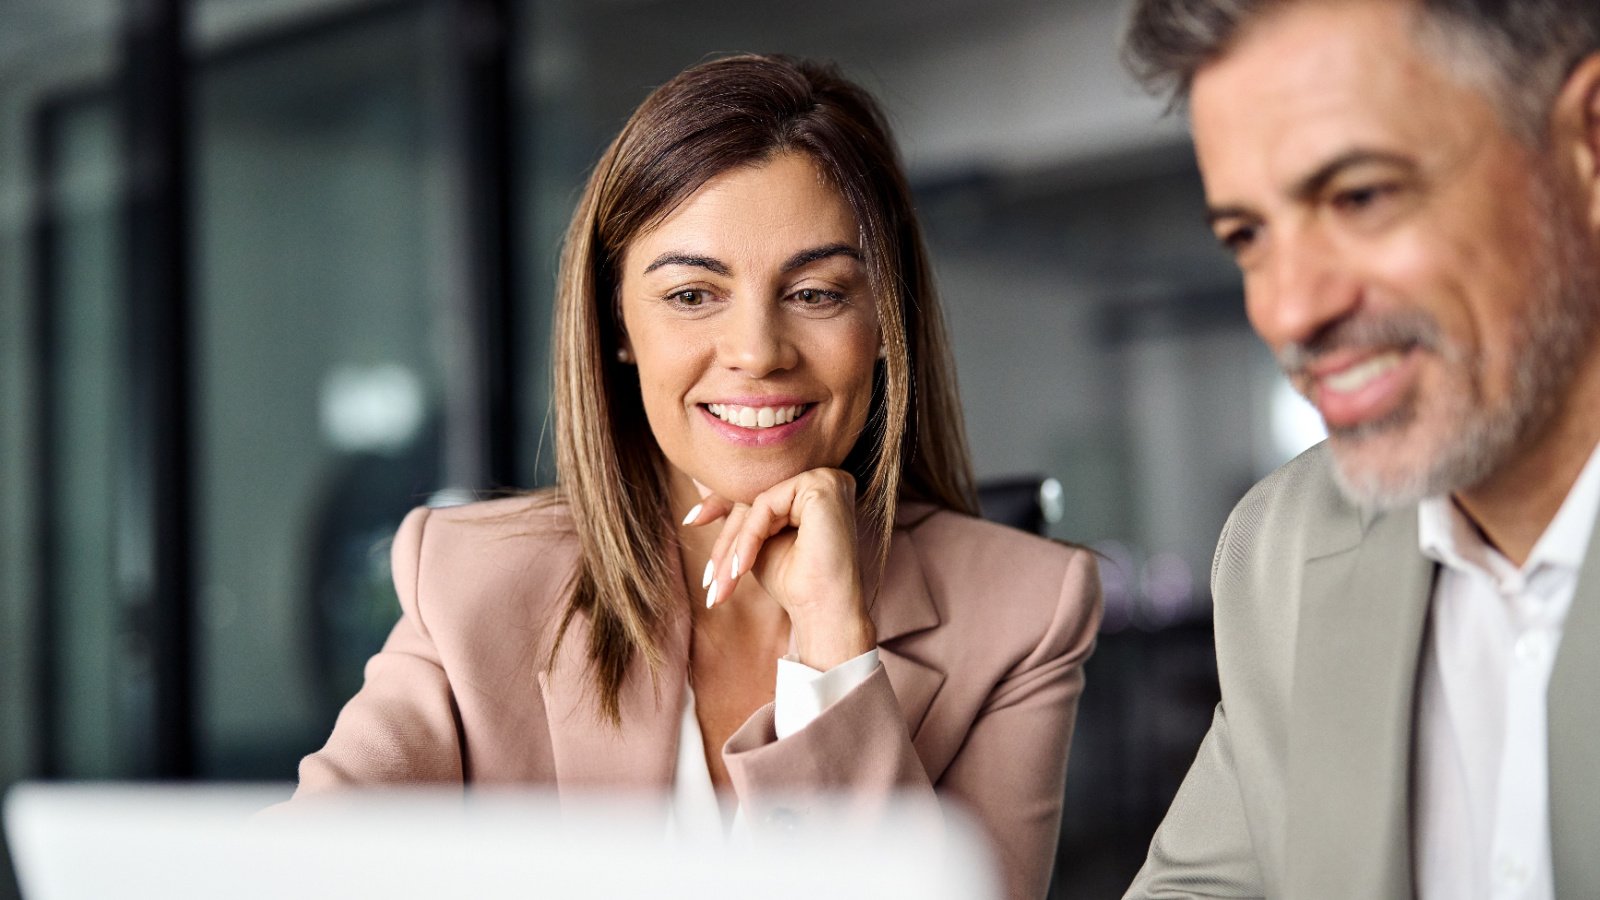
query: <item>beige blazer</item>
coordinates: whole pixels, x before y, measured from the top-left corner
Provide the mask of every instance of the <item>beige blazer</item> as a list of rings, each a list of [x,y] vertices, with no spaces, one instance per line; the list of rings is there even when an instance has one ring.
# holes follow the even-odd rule
[[[757,823],[791,814],[773,804],[807,791],[844,791],[867,808],[895,790],[932,791],[965,805],[990,832],[1010,897],[1038,897],[1046,892],[1057,842],[1069,740],[1099,616],[1099,587],[1091,554],[1004,527],[927,506],[908,506],[899,515],[873,617],[880,646],[881,669],[796,735],[777,741],[771,704],[754,713],[721,750],[747,820]],[[367,665],[364,686],[343,710],[325,747],[302,761],[297,799],[351,785],[394,783],[555,784],[563,797],[587,788],[667,790],[674,776],[689,647],[688,598],[665,638],[666,677],[654,684],[644,664],[634,665],[621,694],[621,731],[602,721],[586,670],[587,620],[574,620],[553,661],[549,651],[578,547],[562,508],[530,511],[526,498],[411,512],[395,537],[391,563],[403,614],[382,650]]]
[[[1351,506],[1335,488],[1328,451],[1320,444],[1255,487],[1231,514],[1217,549],[1212,578],[1221,701],[1206,739],[1155,839],[1128,897],[1400,898],[1414,896],[1410,805],[1415,689],[1436,566],[1419,552],[1415,506],[1380,515]],[[1600,541],[1590,542],[1549,688],[1551,819],[1556,897],[1600,898],[1600,701]]]

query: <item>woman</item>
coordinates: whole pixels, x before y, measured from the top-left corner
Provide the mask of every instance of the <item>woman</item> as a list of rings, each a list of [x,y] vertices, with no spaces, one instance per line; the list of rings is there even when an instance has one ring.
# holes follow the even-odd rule
[[[1097,583],[1089,554],[979,521],[946,340],[908,190],[881,114],[869,96],[828,67],[783,58],[742,56],[697,65],[651,94],[597,164],[570,227],[562,261],[555,349],[559,487],[538,496],[411,513],[394,541],[393,570],[404,614],[324,748],[302,762],[299,795],[373,782],[509,782],[672,791],[674,827],[692,829],[769,820],[777,796],[840,790],[867,808],[896,791],[935,791],[964,803],[992,833],[1011,895],[1042,896],[1054,856],[1071,725],[1098,616]]]

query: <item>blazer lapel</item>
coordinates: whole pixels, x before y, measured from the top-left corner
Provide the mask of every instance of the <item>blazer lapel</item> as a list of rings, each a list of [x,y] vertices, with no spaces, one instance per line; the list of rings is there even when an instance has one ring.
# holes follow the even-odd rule
[[[1288,895],[1296,897],[1410,897],[1412,890],[1409,796],[1415,685],[1433,580],[1433,564],[1419,553],[1415,510],[1408,509],[1377,517],[1356,546],[1308,561],[1305,567],[1290,722],[1286,851]]]
[[[659,683],[640,660],[631,665],[620,696],[622,727],[618,729],[602,717],[586,658],[591,625],[587,616],[574,617],[552,667],[538,674],[552,744],[558,789],[565,796],[575,789],[669,789],[675,772],[690,641],[690,620],[685,599],[675,607],[686,611],[670,624],[664,645],[665,659]],[[896,641],[937,626],[941,622],[909,540],[893,540],[881,584],[870,613],[877,631],[879,654],[911,735],[915,736],[945,675],[898,650]],[[669,554],[679,584],[682,580],[676,549]],[[870,597],[877,583],[869,566],[866,588]],[[863,559],[872,560],[870,540],[863,542]]]
[[[1600,897],[1600,854],[1595,851],[1594,842],[1600,831],[1600,704],[1594,697],[1600,682],[1600,529],[1591,539],[1564,628],[1547,695],[1548,711],[1550,819],[1555,896],[1560,897]]]
[[[938,626],[941,620],[929,594],[920,563],[909,539],[897,528],[896,540],[892,540],[881,582],[876,582],[870,567],[865,581],[869,598],[877,591],[870,614],[876,628],[880,659],[900,706],[910,734],[915,738],[932,701],[944,681],[945,674],[905,654],[898,644],[901,639]],[[863,549],[863,559],[871,560],[870,551]],[[863,548],[874,546],[864,536]]]
[[[575,791],[611,790],[664,790],[670,788],[674,776],[683,708],[690,624],[685,601],[673,605],[678,611],[663,636],[664,663],[657,679],[641,658],[631,661],[619,698],[621,726],[614,726],[601,712],[587,657],[591,628],[587,616],[574,617],[552,667],[538,674],[550,734],[558,789],[564,798]],[[678,557],[675,550],[669,554],[676,570]]]

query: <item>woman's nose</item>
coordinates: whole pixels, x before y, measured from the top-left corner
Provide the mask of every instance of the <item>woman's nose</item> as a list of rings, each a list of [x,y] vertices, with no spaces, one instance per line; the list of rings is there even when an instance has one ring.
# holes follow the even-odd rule
[[[797,360],[796,350],[787,332],[781,311],[766,303],[736,301],[726,320],[727,326],[719,340],[719,354],[724,365],[755,379],[793,367]]]

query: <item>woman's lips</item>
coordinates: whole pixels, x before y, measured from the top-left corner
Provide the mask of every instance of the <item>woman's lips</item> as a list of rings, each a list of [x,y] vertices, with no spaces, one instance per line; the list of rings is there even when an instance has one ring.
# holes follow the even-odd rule
[[[765,405],[738,403],[707,403],[699,405],[699,409],[716,432],[732,442],[746,446],[764,446],[780,443],[796,433],[810,422],[815,403],[785,403]]]
[[[1326,369],[1313,377],[1311,397],[1329,429],[1348,429],[1381,419],[1393,413],[1410,394],[1418,373],[1419,355],[1415,348],[1387,350],[1362,356],[1338,367]]]
[[[702,405],[715,416],[724,422],[744,428],[764,429],[790,423],[804,413],[810,404],[761,405],[763,406],[712,403]]]

